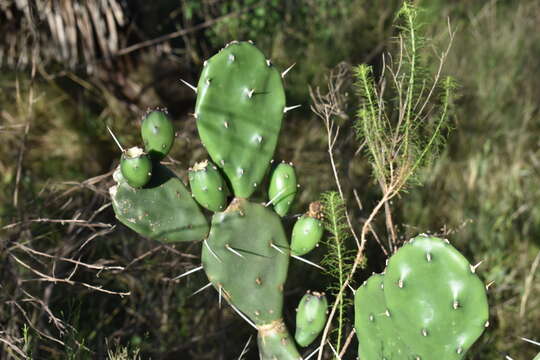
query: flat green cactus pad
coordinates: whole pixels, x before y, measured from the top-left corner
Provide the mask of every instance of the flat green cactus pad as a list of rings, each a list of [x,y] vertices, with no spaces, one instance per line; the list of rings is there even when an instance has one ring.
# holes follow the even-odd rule
[[[406,343],[414,347],[415,355],[422,359],[435,358],[439,360],[462,359],[467,351],[483,332],[488,323],[488,305],[485,287],[465,257],[446,241],[435,237],[419,236],[407,243],[390,258],[384,277],[384,288],[386,303],[394,325]]]
[[[116,171],[114,177],[118,184],[110,188],[110,192],[113,206],[117,219],[130,228],[144,236],[165,242],[171,242],[201,240],[207,236],[209,228],[206,219],[182,182],[173,172],[161,164],[155,163],[151,180],[146,186],[140,189],[134,189],[127,184],[120,172]]]
[[[434,237],[418,236],[403,246],[390,258],[384,275],[374,275],[362,286],[357,291],[355,297],[355,325],[359,340],[359,355],[362,360],[403,359],[424,360],[428,359],[447,360],[456,360],[463,359],[467,351],[483,332],[488,323],[488,307],[485,287],[469,263],[448,241]]]
[[[286,280],[289,258],[289,248],[280,219],[274,212],[263,206],[243,199],[235,199],[224,212],[215,214],[212,221],[210,234],[202,249],[202,264],[209,279],[228,301],[249,317],[257,325],[265,325],[282,318],[283,287]]]
[[[285,104],[285,95],[280,74],[254,45],[247,42],[232,42],[206,62],[197,87],[197,100],[195,110],[197,125],[201,140],[215,164],[223,169],[229,180],[236,197],[248,198],[259,186],[274,154],[282,121]]]
[[[385,359],[389,360],[414,359],[408,348],[401,339],[400,333],[396,331],[388,312],[384,295],[383,275],[374,274],[361,286],[357,290],[355,294],[355,325],[356,331],[359,341],[359,348],[358,352],[360,360],[378,360]]]

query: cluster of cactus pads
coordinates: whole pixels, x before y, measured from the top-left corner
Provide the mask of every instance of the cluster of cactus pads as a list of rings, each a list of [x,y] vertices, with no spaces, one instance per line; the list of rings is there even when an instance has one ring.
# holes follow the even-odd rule
[[[136,147],[123,151],[121,165],[114,175],[117,184],[110,189],[115,215],[122,223],[144,236],[165,242],[200,241],[202,249],[202,266],[210,282],[222,298],[258,330],[258,343],[262,359],[301,359],[294,340],[285,325],[282,314],[284,285],[286,280],[290,257],[306,253],[318,243],[323,233],[318,206],[313,205],[311,211],[299,220],[294,238],[295,252],[291,247],[281,219],[288,214],[296,194],[298,185],[294,167],[289,163],[274,163],[273,159],[284,114],[290,109],[285,106],[283,76],[251,42],[232,42],[205,63],[197,87],[192,87],[197,94],[194,116],[202,143],[208,152],[210,159],[194,164],[189,170],[189,188],[170,170],[159,162],[168,154],[174,139],[174,129],[164,110],[150,111],[143,120],[141,130],[145,150]],[[301,326],[297,332],[298,343],[306,347],[317,335],[325,321],[327,302],[323,295],[317,295],[317,300],[300,302],[298,315]],[[271,170],[266,194],[268,201],[262,204],[249,199],[264,193],[264,178]],[[204,208],[214,213],[209,225]]]
[[[164,110],[153,110],[144,117],[141,130],[145,150],[137,147],[122,151],[121,165],[113,176],[117,184],[110,189],[114,211],[119,221],[144,236],[165,242],[200,241],[202,266],[186,273],[203,269],[214,288],[244,319],[257,329],[260,358],[264,360],[301,360],[296,344],[305,347],[313,342],[325,325],[328,303],[324,293],[307,292],[298,305],[294,339],[282,319],[283,293],[290,258],[306,254],[316,246],[323,235],[320,203],[312,202],[308,212],[296,221],[289,241],[281,220],[289,212],[297,191],[297,177],[292,163],[274,163],[273,159],[284,113],[291,109],[286,107],[283,80],[284,73],[280,74],[251,42],[232,42],[205,63],[198,85],[192,88],[197,94],[195,117],[199,134],[211,159],[194,164],[189,170],[189,188],[170,170],[160,162],[171,149],[174,139],[174,129]],[[359,340],[359,356],[361,360],[389,360],[462,359],[465,353],[487,325],[487,301],[484,287],[465,258],[448,243],[440,239],[420,236],[407,243],[391,257],[384,275],[374,275],[355,292],[355,325]],[[264,193],[265,177],[270,172],[266,195],[267,201],[262,204],[249,199]],[[214,213],[210,223],[203,208]]]
[[[359,357],[363,360],[401,359],[422,360],[430,359],[449,360],[463,359],[467,350],[479,337],[488,325],[488,307],[485,286],[475,273],[476,267],[472,266],[447,240],[421,235],[404,244],[389,260],[384,274],[373,274],[355,293],[355,326],[359,341]]]

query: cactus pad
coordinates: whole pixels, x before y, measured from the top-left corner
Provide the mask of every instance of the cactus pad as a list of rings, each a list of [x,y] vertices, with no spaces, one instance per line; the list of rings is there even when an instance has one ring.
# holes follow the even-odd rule
[[[208,235],[208,225],[206,220],[191,195],[181,181],[171,170],[160,164],[154,164],[153,175],[149,183],[143,189],[134,189],[129,186],[119,171],[115,172],[114,177],[118,184],[109,189],[113,206],[117,219],[130,228],[142,235],[165,242],[201,240]]]
[[[246,198],[252,194],[260,184],[273,156],[281,126],[285,104],[285,96],[281,77],[279,73],[257,48],[248,42],[232,42],[206,62],[197,86],[197,100],[195,110],[197,125],[201,140],[213,161],[222,169],[229,179],[235,196]]]
[[[396,331],[388,312],[384,295],[383,275],[374,274],[361,286],[357,290],[355,294],[355,327],[359,342],[359,347],[358,354],[360,359],[365,360],[379,360],[384,359],[391,360],[414,359],[408,349],[402,341],[400,334]]]
[[[488,322],[488,306],[485,287],[465,257],[446,241],[438,238],[423,236],[418,236],[398,250],[390,259],[384,277],[384,283],[386,303],[397,331],[401,333],[403,340],[408,344],[414,344],[416,355],[422,359],[435,358],[442,360],[451,359],[462,359],[467,351],[483,332]]]
[[[243,199],[235,199],[224,212],[218,213],[213,216],[209,237],[202,250],[202,264],[209,279],[217,289],[221,289],[223,296],[251,319],[257,325],[269,324],[273,321],[281,319],[283,302],[283,288],[287,274],[289,259],[288,245],[282,225],[278,216],[270,210],[259,204],[249,202]]]
[[[355,324],[359,339],[359,354],[364,360],[392,359],[408,359],[423,360],[427,359],[454,360],[464,359],[466,352],[482,333],[488,324],[488,307],[485,287],[465,258],[445,240],[426,236],[418,236],[407,243],[390,258],[384,275],[374,275],[357,291],[355,300],[356,316]]]

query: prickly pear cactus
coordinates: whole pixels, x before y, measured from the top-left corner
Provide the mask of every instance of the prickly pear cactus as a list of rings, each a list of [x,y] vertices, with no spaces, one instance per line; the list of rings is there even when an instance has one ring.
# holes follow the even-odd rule
[[[273,156],[281,127],[285,106],[285,96],[281,75],[256,47],[246,42],[232,42],[206,62],[197,87],[197,100],[195,110],[196,121],[201,140],[215,164],[224,170],[232,185],[232,189],[236,197],[248,198],[259,186]]]
[[[141,131],[146,150],[153,155],[153,170],[149,183],[139,189],[130,186],[118,171],[115,175],[116,185],[110,189],[114,210],[119,220],[140,234],[162,241],[179,241],[202,240],[202,268],[218,293],[258,331],[258,344],[262,360],[301,359],[294,341],[283,321],[283,293],[291,251],[280,217],[288,212],[297,190],[296,176],[291,165],[279,164],[270,193],[275,199],[263,205],[249,201],[248,197],[260,186],[272,160],[284,113],[286,109],[281,75],[252,43],[234,42],[206,62],[197,88],[189,86],[198,93],[195,114],[201,139],[215,165],[208,161],[195,164],[188,172],[191,194],[175,174],[158,161],[167,154],[174,138],[174,130],[164,112],[151,112],[143,122]],[[210,228],[198,204],[214,213]],[[235,198],[229,203],[229,185],[233,188]]]
[[[362,359],[398,358],[428,359],[435,358],[443,360],[463,359],[466,352],[483,332],[488,323],[488,307],[485,286],[475,273],[475,269],[448,241],[434,237],[418,236],[407,243],[390,258],[384,275],[377,275],[361,287],[356,294],[356,328],[359,340],[359,353]],[[382,303],[386,309],[382,310]]]
[[[324,293],[314,292],[308,292],[302,297],[297,309],[295,339],[300,346],[305,347],[311,344],[316,338],[322,330],[326,322],[327,316],[328,303]]]
[[[165,242],[204,240],[208,232],[208,223],[190,194],[178,177],[171,171],[161,164],[154,164],[154,169],[151,180],[144,188],[136,189],[130,186],[123,177],[120,171],[116,171],[114,178],[117,184],[109,189],[113,206],[117,219],[130,228],[142,235]]]

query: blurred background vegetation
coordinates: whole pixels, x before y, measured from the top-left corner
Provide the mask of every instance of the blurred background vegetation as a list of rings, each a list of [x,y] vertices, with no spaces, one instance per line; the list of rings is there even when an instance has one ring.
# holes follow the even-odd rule
[[[188,166],[205,158],[192,117],[195,95],[178,81],[182,78],[195,84],[203,62],[230,40],[253,40],[281,70],[296,62],[286,81],[288,105],[302,104],[301,110],[287,115],[276,156],[296,164],[302,187],[295,209],[298,214],[323,191],[335,189],[326,149],[326,135],[322,124],[310,110],[309,87],[324,87],[328,72],[342,62],[353,66],[363,62],[381,68],[381,55],[391,47],[395,30],[391,24],[401,1],[332,0],[239,0],[83,1],[7,0],[0,4],[0,212],[0,359],[31,357],[35,359],[147,359],[236,359],[253,331],[227,307],[219,309],[216,294],[210,291],[189,298],[191,293],[206,283],[204,273],[173,281],[175,276],[199,264],[198,244],[163,245],[137,235],[115,222],[107,192],[119,155],[105,128],[110,125],[125,145],[138,145],[140,117],[148,107],[168,107],[178,133],[169,162],[184,180]],[[536,0],[511,1],[419,0],[424,31],[436,46],[448,43],[447,17],[456,35],[444,72],[455,77],[459,85],[452,127],[443,156],[421,175],[421,183],[393,201],[392,209],[400,236],[404,238],[425,232],[445,235],[474,263],[483,260],[481,275],[486,282],[495,281],[489,290],[491,325],[468,356],[472,359],[503,359],[507,354],[516,359],[530,359],[539,351],[519,338],[540,339],[540,288],[538,262],[540,247],[540,114],[540,3]],[[358,189],[365,210],[353,213],[359,224],[379,195],[364,156],[354,156],[358,146],[352,127],[356,103],[354,89],[349,86],[347,110],[339,121],[344,128],[336,153],[349,202],[354,206],[353,188]],[[329,279],[294,262],[287,282],[285,321],[294,319],[294,307],[308,286],[314,290],[327,287]],[[384,258],[373,249],[365,272],[358,274],[357,283],[384,267]],[[84,284],[131,295],[121,296],[92,289]],[[258,358],[253,339],[246,358]],[[96,265],[93,269],[63,258]],[[353,344],[346,359],[356,357]],[[320,259],[325,249],[321,247],[313,258]]]

